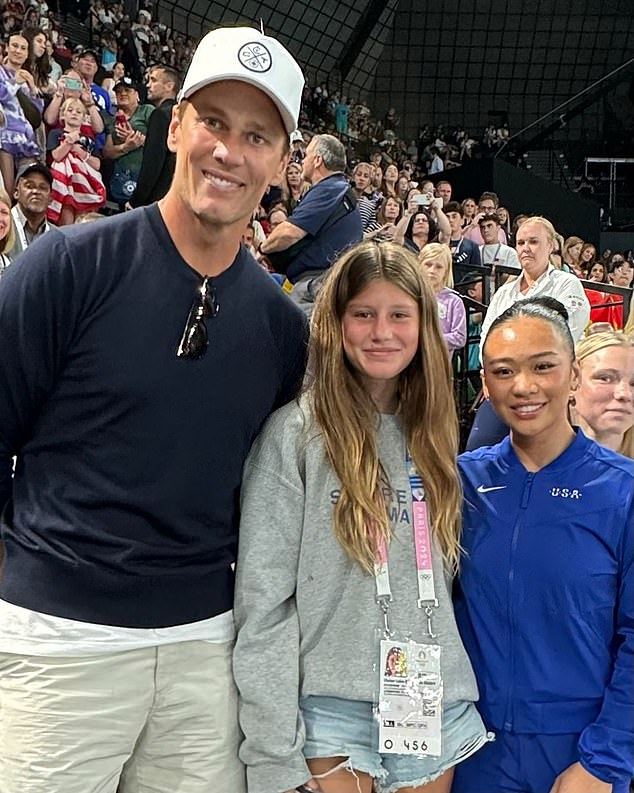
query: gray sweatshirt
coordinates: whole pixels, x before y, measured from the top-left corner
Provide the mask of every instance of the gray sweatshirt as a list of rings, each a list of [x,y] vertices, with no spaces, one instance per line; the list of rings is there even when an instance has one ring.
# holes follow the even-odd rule
[[[382,614],[376,599],[375,579],[348,557],[332,533],[333,508],[339,494],[339,482],[327,462],[319,432],[310,422],[307,398],[281,408],[271,416],[251,451],[244,473],[234,616],[238,630],[234,658],[234,672],[240,695],[240,721],[245,737],[240,754],[247,767],[249,793],[282,793],[311,778],[302,754],[304,729],[298,702],[302,696],[317,695],[372,702],[378,689],[377,665]],[[418,593],[411,509],[411,494],[406,468],[406,445],[399,416],[381,415],[378,430],[380,456],[392,489],[386,496],[394,534],[388,552],[391,589],[390,624],[398,641],[408,638],[427,643],[425,616],[417,606]],[[442,652],[445,706],[460,700],[477,701],[477,689],[473,672],[456,628],[450,596],[451,581],[444,573],[440,551],[434,543],[432,553],[438,604],[432,621]]]

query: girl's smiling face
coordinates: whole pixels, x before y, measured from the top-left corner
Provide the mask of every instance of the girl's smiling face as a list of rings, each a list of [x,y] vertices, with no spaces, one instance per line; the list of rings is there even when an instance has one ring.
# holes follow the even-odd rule
[[[520,316],[496,327],[487,335],[483,351],[483,367],[485,392],[500,418],[510,427],[513,434],[519,437],[543,438],[546,444],[571,432],[567,412],[569,397],[576,384],[578,369],[560,335],[549,322],[539,318]]]

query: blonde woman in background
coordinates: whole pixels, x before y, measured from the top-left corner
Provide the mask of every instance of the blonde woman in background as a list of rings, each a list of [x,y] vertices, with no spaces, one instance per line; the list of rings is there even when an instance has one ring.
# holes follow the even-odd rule
[[[634,459],[634,339],[621,332],[606,330],[586,336],[575,346],[580,372],[578,389],[574,392],[571,402],[571,416],[573,423],[578,424],[587,436],[603,446],[610,448]]]
[[[557,234],[551,222],[540,215],[523,219],[516,232],[516,248],[522,269],[518,278],[503,285],[493,295],[482,325],[480,345],[482,349],[490,327],[497,318],[515,303],[533,297],[553,297],[565,306],[568,317],[568,321],[574,342],[580,339],[588,323],[590,312],[590,304],[579,279],[573,274],[557,268],[551,263],[550,258],[557,245]],[[477,412],[466,447],[468,451],[484,446],[497,444],[507,433],[508,428],[495,413],[489,400],[485,400]]]
[[[11,208],[11,201],[7,192],[2,188],[0,188],[0,278],[11,262],[8,254],[14,246],[15,242],[15,229],[12,221]]]
[[[455,627],[450,592],[460,553],[459,538],[462,497],[456,465],[458,429],[453,400],[450,363],[438,321],[437,303],[414,255],[394,243],[363,242],[343,255],[330,271],[317,298],[310,339],[314,381],[302,398],[274,413],[251,451],[243,482],[235,613],[238,635],[233,659],[244,739],[240,754],[247,767],[249,790],[281,793],[295,789],[325,793],[449,792],[454,766],[486,744],[487,736],[473,703],[477,696],[472,670]],[[440,669],[444,682],[444,702],[437,709],[442,746],[434,755],[382,753],[372,704],[385,674],[408,678],[408,663],[415,665],[403,637],[410,636],[423,654],[440,645]],[[438,604],[426,610],[422,606],[417,552],[420,548],[421,512],[430,516],[429,569]],[[380,644],[379,627],[389,632],[390,640]],[[396,672],[389,661],[406,653]]]

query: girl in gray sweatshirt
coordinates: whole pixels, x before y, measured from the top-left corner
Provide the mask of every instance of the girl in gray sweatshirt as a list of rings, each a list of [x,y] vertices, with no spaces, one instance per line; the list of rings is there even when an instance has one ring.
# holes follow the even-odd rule
[[[250,793],[284,793],[302,786],[327,793],[392,793],[406,787],[448,793],[455,765],[487,742],[486,732],[473,704],[477,697],[476,683],[453,618],[450,590],[459,555],[461,492],[456,468],[457,420],[453,404],[450,365],[439,323],[436,299],[413,255],[393,243],[364,242],[344,254],[332,269],[318,297],[311,333],[312,385],[302,397],[273,414],[251,451],[244,473],[235,609],[238,631],[233,666],[240,695],[240,719],[245,738],[241,748]],[[383,711],[392,690],[402,693],[417,680],[403,662],[411,646],[440,658],[437,745],[425,753],[426,743],[404,739],[393,750],[391,736],[399,725]],[[429,517],[430,537],[421,557],[421,511]],[[433,600],[424,599],[428,579],[432,579]]]

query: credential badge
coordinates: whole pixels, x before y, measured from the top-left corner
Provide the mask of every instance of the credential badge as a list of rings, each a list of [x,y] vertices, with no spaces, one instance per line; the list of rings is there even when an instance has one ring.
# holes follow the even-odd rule
[[[250,71],[263,73],[268,71],[272,65],[272,57],[267,47],[260,43],[256,42],[249,42],[241,47],[238,53],[238,59],[243,66]]]

